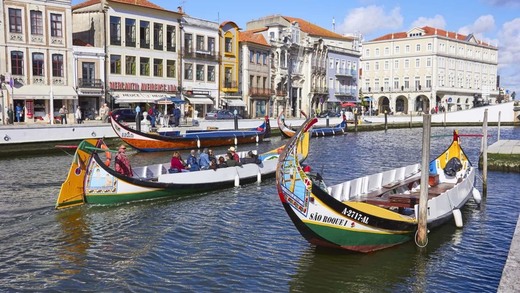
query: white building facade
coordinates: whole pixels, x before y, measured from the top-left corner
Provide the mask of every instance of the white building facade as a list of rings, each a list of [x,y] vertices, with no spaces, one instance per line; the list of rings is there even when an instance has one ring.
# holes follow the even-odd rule
[[[421,28],[415,28],[410,31],[390,34],[363,43],[361,87],[364,99],[373,102],[373,107],[381,113],[385,112],[403,114],[440,111],[444,110],[449,111],[468,109],[484,102],[489,102],[493,103],[498,95],[497,69],[498,65],[498,48],[482,42],[471,35],[466,36],[426,26]]]

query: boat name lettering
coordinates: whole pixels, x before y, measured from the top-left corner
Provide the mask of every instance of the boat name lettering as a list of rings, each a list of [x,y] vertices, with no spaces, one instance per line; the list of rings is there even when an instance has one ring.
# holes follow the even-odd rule
[[[121,135],[121,137],[128,138],[133,138],[134,136],[132,133],[128,132],[122,132]]]
[[[332,224],[342,226],[344,225],[344,220],[339,218],[321,215],[317,213],[314,213],[310,214],[310,220],[320,221],[324,223]]]
[[[342,212],[342,214],[352,219],[363,223],[368,224],[369,220],[369,217],[365,215],[359,213],[354,210],[347,208],[345,208]]]

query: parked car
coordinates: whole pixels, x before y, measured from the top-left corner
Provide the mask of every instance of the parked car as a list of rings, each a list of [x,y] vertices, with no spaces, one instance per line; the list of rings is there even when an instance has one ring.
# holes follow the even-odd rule
[[[234,113],[228,110],[213,110],[207,113],[206,112],[205,119],[208,120],[215,120],[230,119],[234,119]],[[237,115],[237,118],[239,119],[243,118],[239,115]]]
[[[120,109],[115,109],[109,113],[109,122],[113,113],[117,119],[117,121],[134,122],[135,122],[136,114],[135,110],[130,108],[118,108]],[[146,119],[150,120],[148,117]],[[142,118],[142,114],[141,112],[141,116]]]
[[[321,112],[318,117],[320,118],[324,118],[328,116],[329,117],[340,117],[341,115],[341,113],[340,112],[336,112],[332,110],[324,110],[326,111]]]

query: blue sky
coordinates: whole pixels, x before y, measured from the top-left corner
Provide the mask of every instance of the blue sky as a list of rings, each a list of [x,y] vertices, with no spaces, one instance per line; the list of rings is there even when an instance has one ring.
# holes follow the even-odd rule
[[[422,1],[346,0],[272,0],[254,1],[232,0],[221,1],[215,0],[148,0],[166,9],[176,11],[178,6],[183,6],[184,12],[194,17],[220,22],[230,20],[238,24],[244,30],[248,21],[274,14],[279,14],[301,18],[325,28],[332,30],[332,20],[335,19],[335,31],[339,33],[361,33],[367,41],[388,33],[406,31],[412,27],[429,25],[433,27],[466,34],[472,33],[478,38],[499,47],[499,73],[502,87],[510,90],[520,91],[520,0],[452,0]],[[73,5],[84,1],[73,0]]]

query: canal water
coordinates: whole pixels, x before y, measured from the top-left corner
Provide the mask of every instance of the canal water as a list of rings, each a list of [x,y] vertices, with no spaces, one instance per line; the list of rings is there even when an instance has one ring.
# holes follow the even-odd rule
[[[194,196],[180,200],[159,200],[105,207],[87,206],[60,211],[54,210],[56,196],[72,159],[69,154],[20,157],[0,160],[0,292],[34,291],[175,292],[315,292],[319,290],[326,292],[496,292],[520,210],[519,174],[489,172],[488,196],[479,208],[471,199],[462,211],[464,227],[457,230],[452,222],[430,233],[428,247],[421,252],[412,242],[375,253],[361,254],[317,248],[309,244],[298,232],[282,208],[272,178],[261,183]],[[350,133],[345,136],[312,139],[311,153],[307,162],[331,184],[392,168],[421,161],[421,128],[371,132]],[[432,140],[431,157],[443,151],[451,141],[452,128],[432,128],[432,135],[440,136]],[[129,153],[133,165],[169,161],[170,153]],[[473,163],[477,165],[480,139],[462,137],[462,144]],[[501,139],[520,139],[520,128],[502,127]],[[279,136],[258,145],[259,150],[266,150],[285,143]],[[460,133],[480,133],[480,128],[461,128]],[[496,141],[497,127],[490,129],[490,143]],[[481,181],[477,179],[477,187],[481,190]],[[244,150],[253,146],[239,146]]]

